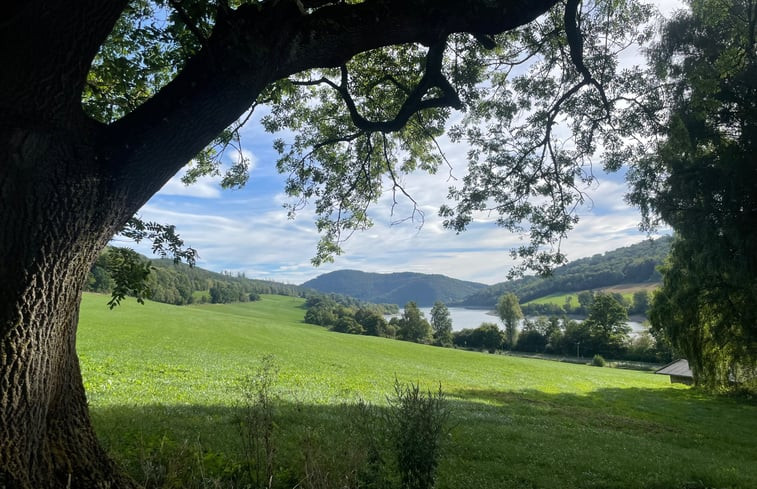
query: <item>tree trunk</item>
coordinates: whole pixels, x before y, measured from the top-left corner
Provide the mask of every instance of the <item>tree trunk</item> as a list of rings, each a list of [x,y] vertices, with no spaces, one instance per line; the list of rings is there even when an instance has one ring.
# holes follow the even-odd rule
[[[29,0],[4,10],[0,25],[0,143],[0,489],[95,488],[128,488],[134,484],[122,477],[100,447],[90,424],[75,345],[81,290],[92,262],[114,233],[153,194],[192,157],[253,104],[267,83],[313,67],[338,67],[362,51],[400,43],[419,42],[431,45],[452,32],[470,32],[482,35],[506,31],[530,21],[555,4],[556,0],[523,1],[389,0],[348,4],[341,2],[307,2],[325,7],[305,16],[294,2],[247,3],[226,14],[200,51],[186,60],[176,77],[149,100],[106,128],[81,114],[82,91],[93,59],[128,1],[69,1]]]
[[[44,489],[49,488],[112,488],[133,487],[133,483],[122,476],[100,446],[91,427],[75,344],[81,291],[92,263],[124,217],[124,212],[110,201],[108,182],[99,178],[93,152],[82,146],[75,147],[65,141],[88,138],[54,135],[25,130],[0,130],[0,308],[0,488]]]

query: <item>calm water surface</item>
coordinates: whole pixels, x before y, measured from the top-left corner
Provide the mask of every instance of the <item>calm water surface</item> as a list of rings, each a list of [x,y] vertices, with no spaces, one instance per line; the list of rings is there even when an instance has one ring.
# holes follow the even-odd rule
[[[485,309],[474,309],[454,307],[448,307],[452,319],[453,331],[457,331],[468,328],[469,329],[476,328],[485,322],[489,322],[497,324],[502,329],[503,325],[494,311]],[[639,333],[645,329],[641,322],[633,321],[629,321],[628,324],[632,329],[632,333]],[[431,320],[431,307],[423,307],[419,308],[424,314],[427,320]],[[531,321],[537,317],[530,317]]]

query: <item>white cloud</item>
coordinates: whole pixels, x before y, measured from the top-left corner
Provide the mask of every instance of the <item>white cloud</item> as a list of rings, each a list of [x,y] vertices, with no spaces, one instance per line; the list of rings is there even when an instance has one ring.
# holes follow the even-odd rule
[[[181,180],[180,175],[174,175],[163,187],[156,196],[183,196],[207,199],[216,199],[221,197],[221,189],[216,178],[210,177],[201,177],[196,183],[189,185],[185,185]]]
[[[219,169],[219,175],[208,175],[198,178],[197,181],[189,185],[184,184],[181,179],[184,172],[183,171],[171,178],[156,195],[157,197],[170,196],[175,196],[192,197],[202,199],[218,199],[222,197],[223,189],[220,184],[223,175],[229,168],[233,164],[239,163],[241,159],[246,159],[250,173],[258,166],[258,159],[254,152],[243,147],[241,151],[231,150],[227,153],[226,158],[230,161],[226,163],[222,163]]]
[[[393,197],[388,191],[370,211],[376,225],[369,231],[355,233],[344,245],[345,254],[336,257],[336,262],[316,269],[310,263],[319,238],[313,224],[314,212],[312,205],[302,210],[295,220],[290,220],[281,205],[286,199],[280,192],[280,186],[276,190],[261,188],[253,183],[251,188],[229,193],[218,190],[192,195],[196,199],[178,199],[169,193],[162,193],[142,209],[141,214],[145,219],[174,224],[187,245],[198,249],[200,255],[199,266],[217,271],[244,272],[247,277],[271,279],[291,283],[301,283],[320,274],[339,269],[351,268],[374,272],[414,271],[424,273],[440,273],[462,279],[490,283],[502,281],[514,263],[508,252],[523,242],[517,236],[495,226],[490,218],[476,219],[465,233],[458,235],[442,227],[442,220],[437,214],[438,207],[446,197],[449,184],[446,174],[430,175],[419,173],[403,177],[405,187],[425,213],[423,225],[419,230],[420,221],[391,224],[396,220],[410,215],[412,207],[406,200],[392,211]],[[590,193],[592,200],[582,211],[582,220],[561,247],[572,260],[643,240],[645,236],[637,231],[638,213],[623,202],[624,184],[604,178]],[[145,247],[139,249],[147,254],[149,250]],[[215,198],[209,201],[205,195],[211,195]]]
[[[678,10],[682,9],[686,7],[684,3],[680,0],[657,0],[653,3],[660,11],[664,16],[668,17],[674,12]]]

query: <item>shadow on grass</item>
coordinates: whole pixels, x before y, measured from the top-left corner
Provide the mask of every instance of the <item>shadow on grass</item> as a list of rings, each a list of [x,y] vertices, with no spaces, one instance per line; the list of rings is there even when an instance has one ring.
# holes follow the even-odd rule
[[[446,392],[452,413],[437,488],[649,488],[757,488],[757,407],[739,400],[709,397],[689,389],[629,389],[600,389],[583,395],[546,393],[534,390],[514,391],[467,389]],[[244,461],[239,425],[244,413],[242,407],[190,405],[92,407],[93,422],[104,443],[138,480],[149,470],[150,458],[186,453],[198,464],[204,477],[231,477]],[[336,465],[348,455],[347,426],[360,420],[354,405],[314,405],[279,400],[275,407],[276,487],[292,487],[303,479],[306,451],[316,448]]]

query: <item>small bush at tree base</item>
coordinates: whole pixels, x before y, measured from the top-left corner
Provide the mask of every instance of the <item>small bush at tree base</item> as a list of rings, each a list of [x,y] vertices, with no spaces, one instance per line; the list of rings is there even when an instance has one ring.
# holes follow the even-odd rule
[[[441,451],[441,443],[449,413],[445,398],[440,385],[438,392],[422,392],[419,386],[411,383],[405,387],[395,379],[395,397],[389,400],[390,407],[387,422],[403,489],[429,489],[434,487]]]
[[[602,355],[597,354],[593,357],[592,361],[592,365],[594,366],[603,367],[606,365],[606,361],[603,357]]]

